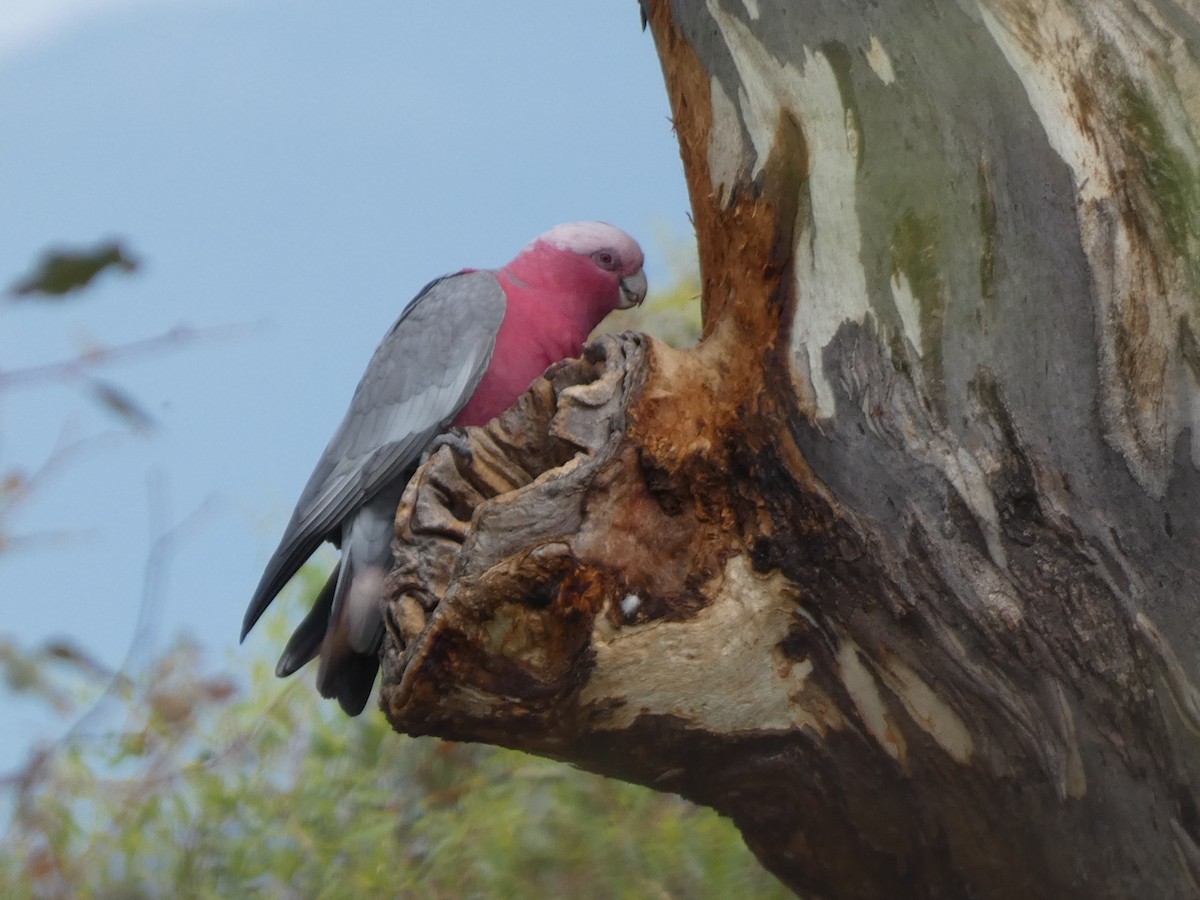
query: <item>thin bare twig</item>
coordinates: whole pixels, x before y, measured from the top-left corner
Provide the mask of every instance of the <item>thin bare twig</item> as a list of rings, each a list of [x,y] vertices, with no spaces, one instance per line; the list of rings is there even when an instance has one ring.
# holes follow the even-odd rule
[[[0,370],[0,391],[40,384],[75,380],[87,377],[96,369],[110,364],[153,355],[188,344],[203,340],[217,339],[222,340],[256,332],[263,327],[263,323],[245,323],[204,328],[177,326],[159,335],[111,347],[102,347],[89,350],[72,359],[64,360],[7,371]]]
[[[165,480],[160,472],[152,471],[148,478],[148,492],[150,511],[151,547],[144,569],[143,586],[137,621],[123,659],[111,681],[85,712],[78,717],[63,739],[63,744],[69,744],[85,731],[93,719],[101,715],[106,704],[123,687],[136,683],[137,677],[151,653],[157,623],[156,618],[165,597],[166,566],[180,535],[195,527],[211,508],[212,498],[207,499],[174,525],[167,526],[169,515]]]

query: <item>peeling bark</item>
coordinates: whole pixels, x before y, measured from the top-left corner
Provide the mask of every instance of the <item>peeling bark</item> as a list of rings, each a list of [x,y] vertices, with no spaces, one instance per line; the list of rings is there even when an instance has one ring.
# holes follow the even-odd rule
[[[685,352],[639,337],[606,338],[546,375],[511,412],[469,435],[470,456],[444,446],[412,482],[401,505],[384,656],[383,707],[397,730],[518,747],[691,798],[731,816],[763,863],[806,897],[1192,897],[1200,895],[1200,632],[1195,623],[1200,597],[1200,344],[1196,327],[1200,240],[1200,6],[1190,0],[966,0],[920,3],[815,0],[647,0],[642,4],[660,55],[693,204],[704,291],[705,339]]]

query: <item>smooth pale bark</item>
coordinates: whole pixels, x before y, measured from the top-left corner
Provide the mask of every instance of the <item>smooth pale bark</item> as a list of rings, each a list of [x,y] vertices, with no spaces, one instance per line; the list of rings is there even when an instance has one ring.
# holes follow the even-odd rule
[[[1192,897],[1200,895],[1200,627],[1200,428],[1200,243],[1200,4],[1165,0],[648,0],[642,5],[659,51],[691,194],[704,284],[705,339],[683,353],[644,338],[609,339],[539,383],[514,411],[471,437],[473,455],[442,448],[402,503],[385,660],[384,708],[398,730],[511,745],[686,796],[731,815],[763,863],[807,897]]]

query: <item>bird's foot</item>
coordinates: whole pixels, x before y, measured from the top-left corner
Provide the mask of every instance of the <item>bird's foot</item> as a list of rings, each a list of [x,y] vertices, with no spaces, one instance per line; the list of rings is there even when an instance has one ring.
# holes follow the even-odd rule
[[[421,459],[421,465],[425,464],[441,447],[447,446],[464,458],[468,465],[473,461],[473,450],[463,428],[455,426],[433,438]]]

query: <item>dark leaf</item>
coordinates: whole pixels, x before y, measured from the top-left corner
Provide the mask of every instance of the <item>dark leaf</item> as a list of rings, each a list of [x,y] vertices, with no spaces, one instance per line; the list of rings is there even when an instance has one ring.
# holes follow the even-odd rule
[[[152,417],[126,392],[108,383],[93,379],[91,385],[94,396],[103,407],[120,418],[127,425],[136,432],[145,432],[151,430],[156,423]]]
[[[67,664],[86,674],[104,678],[111,678],[115,673],[81,648],[64,640],[49,640],[42,646],[41,653],[46,659]]]
[[[18,297],[56,298],[85,287],[98,275],[106,269],[115,268],[125,272],[135,271],[139,264],[119,242],[104,242],[92,248],[80,250],[56,249],[46,253],[33,274],[19,282],[10,289],[12,295]]]

